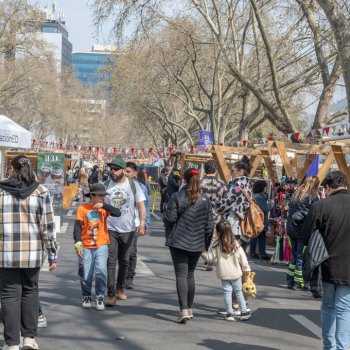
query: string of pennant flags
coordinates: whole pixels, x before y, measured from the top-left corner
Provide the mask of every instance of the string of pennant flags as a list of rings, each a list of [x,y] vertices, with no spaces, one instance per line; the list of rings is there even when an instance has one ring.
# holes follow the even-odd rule
[[[288,140],[289,141],[293,139],[297,141],[308,138],[315,139],[321,137],[328,137],[345,136],[350,135],[350,126],[349,122],[344,122],[339,124],[326,126],[323,128],[313,129],[309,131],[303,132],[305,131],[298,131],[294,133],[285,134],[281,134],[277,136],[270,136],[266,138],[257,138],[250,140],[245,140],[235,141],[234,144],[239,147],[243,146],[244,147],[248,146],[248,144],[265,144],[269,141],[272,141],[276,139]]]
[[[138,148],[134,147],[126,148],[122,148],[99,146],[87,145],[71,144],[52,142],[44,140],[32,139],[32,149],[49,151],[58,150],[68,153],[71,152],[75,152],[87,155],[121,156],[130,157],[145,157],[160,156],[165,157],[177,152],[196,153],[202,151],[208,151],[209,146],[196,146],[192,145],[188,146],[172,147],[160,147],[155,152],[153,148]],[[323,128],[313,129],[307,132],[302,132],[298,131],[294,133],[284,134],[265,137],[267,138],[258,138],[247,140],[242,140],[227,143],[239,147],[248,147],[248,145],[259,144],[265,144],[276,139],[289,140],[295,139],[297,141],[301,139],[310,138],[315,139],[321,137],[331,137],[349,135],[350,137],[350,126],[349,122],[345,122],[335,125],[327,126]]]
[[[35,149],[39,151],[59,151],[69,153],[80,153],[83,155],[93,155],[114,156],[137,157],[135,156],[144,157],[151,157],[159,155],[164,157],[180,151],[183,152],[189,152],[193,153],[197,150],[195,146],[182,146],[178,148],[170,147],[159,147],[155,152],[153,148],[135,148],[137,147],[123,148],[97,146],[87,145],[71,144],[52,142],[44,140],[32,139],[32,149]]]

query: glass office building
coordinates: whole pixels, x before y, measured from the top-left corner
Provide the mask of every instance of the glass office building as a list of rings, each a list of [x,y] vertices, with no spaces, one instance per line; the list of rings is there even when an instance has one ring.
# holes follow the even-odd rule
[[[75,76],[79,79],[82,85],[87,86],[95,86],[100,83],[110,80],[110,74],[107,69],[109,65],[113,63],[113,57],[110,53],[96,52],[76,52],[72,54],[72,65],[74,72]]]
[[[57,68],[60,73],[63,68],[71,68],[72,64],[71,56],[72,54],[72,44],[68,38],[68,32],[65,27],[65,22],[58,20],[46,20],[41,23],[41,36],[43,40],[49,44],[52,52],[57,63]]]

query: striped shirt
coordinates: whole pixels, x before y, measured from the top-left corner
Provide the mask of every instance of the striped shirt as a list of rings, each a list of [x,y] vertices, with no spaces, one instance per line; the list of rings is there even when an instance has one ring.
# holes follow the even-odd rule
[[[0,268],[36,268],[42,266],[45,249],[47,250],[49,263],[56,263],[58,243],[54,240],[54,216],[53,209],[48,190],[40,184],[29,196],[24,199],[19,198],[4,190],[0,190]]]

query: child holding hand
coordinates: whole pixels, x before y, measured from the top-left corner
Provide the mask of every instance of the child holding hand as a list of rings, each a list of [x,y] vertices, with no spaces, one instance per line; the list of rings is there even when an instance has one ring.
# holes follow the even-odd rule
[[[224,299],[226,310],[225,320],[229,321],[242,320],[248,320],[251,315],[250,310],[247,309],[242,290],[242,277],[243,273],[250,272],[251,270],[245,253],[233,234],[230,223],[225,220],[221,220],[216,226],[217,239],[213,244],[211,249],[207,252],[203,252],[202,257],[210,264],[217,260],[217,277],[221,280],[224,293]],[[239,311],[233,311],[232,304],[232,293],[234,290],[239,306]]]
[[[107,270],[108,246],[110,243],[109,234],[107,228],[107,219],[109,215],[114,216],[121,216],[120,210],[104,203],[104,198],[107,194],[103,184],[91,184],[89,193],[90,201],[79,206],[77,212],[74,228],[73,235],[75,243],[74,247],[79,258],[79,273],[81,277],[82,301],[82,307],[86,309],[91,309],[91,292],[94,273],[95,275],[96,305],[96,309],[100,311],[105,309],[104,299],[107,287]]]

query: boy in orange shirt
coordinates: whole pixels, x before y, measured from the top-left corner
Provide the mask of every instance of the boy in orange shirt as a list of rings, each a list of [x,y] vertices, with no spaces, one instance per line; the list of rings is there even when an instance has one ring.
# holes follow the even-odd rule
[[[107,269],[108,247],[110,242],[107,227],[107,219],[109,215],[118,217],[122,214],[119,209],[104,203],[104,198],[107,193],[103,184],[97,184],[90,185],[90,191],[88,195],[90,197],[90,201],[79,206],[77,211],[73,234],[75,243],[74,246],[76,253],[82,261],[83,271],[81,277],[82,301],[82,308],[91,309],[91,293],[94,271],[95,273],[96,309],[100,311],[105,310],[104,297],[106,293],[107,281]]]

